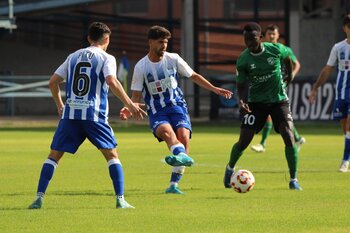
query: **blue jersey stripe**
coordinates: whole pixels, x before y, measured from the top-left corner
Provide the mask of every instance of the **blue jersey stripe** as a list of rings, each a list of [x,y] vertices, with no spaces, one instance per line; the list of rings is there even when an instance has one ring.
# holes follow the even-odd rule
[[[339,71],[338,73],[337,84],[336,88],[337,92],[336,95],[336,99],[343,99],[341,98],[342,92],[342,85],[344,77],[345,72],[343,71]]]

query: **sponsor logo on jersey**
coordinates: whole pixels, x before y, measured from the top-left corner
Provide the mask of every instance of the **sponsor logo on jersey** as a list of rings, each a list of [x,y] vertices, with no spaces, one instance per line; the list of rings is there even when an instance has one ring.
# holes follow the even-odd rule
[[[93,101],[88,100],[72,99],[68,98],[66,102],[71,108],[82,109],[88,108],[89,106],[93,106]]]
[[[274,65],[276,61],[277,60],[273,57],[269,57],[268,59],[267,57],[267,61],[269,65]]]
[[[175,78],[171,76],[161,80],[157,80],[153,82],[148,83],[149,89],[152,94],[157,94],[165,92],[167,89],[172,90],[170,89],[175,89],[177,86],[177,82]]]
[[[254,64],[250,64],[250,69],[253,70],[251,69],[256,69],[256,65]]]
[[[348,70],[350,65],[350,64],[349,60],[340,60],[338,64],[338,69],[341,70]]]
[[[266,82],[268,80],[275,75],[272,73],[270,74],[269,74],[261,76],[254,76],[254,81],[260,83]]]

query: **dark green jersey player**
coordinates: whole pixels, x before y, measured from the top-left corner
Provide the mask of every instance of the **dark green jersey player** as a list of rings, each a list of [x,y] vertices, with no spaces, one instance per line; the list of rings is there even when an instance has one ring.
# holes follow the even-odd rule
[[[287,48],[281,44],[261,43],[261,28],[259,24],[255,23],[249,23],[244,27],[243,32],[246,48],[239,57],[237,63],[237,89],[240,107],[243,114],[239,140],[233,146],[228,164],[225,170],[224,185],[227,189],[231,187],[230,178],[234,172],[234,168],[240,157],[253,139],[254,135],[262,129],[269,114],[272,118],[274,127],[276,131],[280,133],[285,144],[285,155],[287,159],[290,175],[289,189],[294,190],[302,190],[297,179],[297,171],[298,151],[294,139],[292,130],[293,126],[292,117],[286,91],[286,87],[293,78],[292,69],[292,62],[288,54]],[[282,77],[282,65],[285,70],[285,75]],[[249,87],[249,91],[245,90]]]
[[[268,117],[262,131],[261,132],[261,138],[260,143],[252,145],[251,148],[254,151],[260,153],[265,152],[267,141],[269,135],[272,130],[272,120],[270,116],[268,116]],[[271,24],[266,27],[264,34],[264,38],[266,42],[275,43],[275,44],[279,44],[278,40],[280,36],[279,31],[279,27],[275,24]],[[293,72],[293,77],[295,77],[299,71],[301,67],[300,63],[299,62],[293,52],[291,48],[285,46],[293,65],[292,74]],[[301,136],[295,127],[293,127],[294,138],[299,150],[300,150],[301,146],[306,142],[305,138]],[[284,74],[285,70],[283,66],[282,67],[282,76],[284,76]]]
[[[285,84],[282,75],[281,65],[283,61],[288,55],[288,51],[286,47],[281,44],[265,43],[261,43],[262,51],[256,54],[252,53],[249,49],[246,49],[242,52],[237,61],[237,83],[242,83],[249,82],[249,90],[250,94],[247,102],[262,103],[274,103],[288,100],[288,97],[286,93]]]

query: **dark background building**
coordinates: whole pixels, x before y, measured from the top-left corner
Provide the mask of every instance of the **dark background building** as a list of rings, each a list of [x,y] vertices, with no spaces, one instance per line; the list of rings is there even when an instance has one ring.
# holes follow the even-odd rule
[[[3,89],[11,86],[8,82],[24,84],[46,80],[69,53],[81,47],[87,46],[86,34],[88,25],[93,21],[102,21],[109,25],[113,31],[108,51],[118,59],[125,50],[130,61],[129,84],[134,63],[148,52],[146,34],[149,27],[156,24],[167,27],[173,34],[168,50],[179,53],[193,68],[212,81],[222,85],[234,83],[235,61],[244,47],[241,31],[242,25],[249,21],[257,21],[264,27],[271,23],[278,24],[281,29],[281,42],[291,46],[303,66],[297,80],[314,80],[326,62],[332,45],[345,37],[341,25],[341,17],[349,11],[350,0],[333,1],[329,0],[69,0],[15,0],[1,0],[0,5],[0,55],[0,89],[0,115],[53,115],[56,111],[46,90],[45,94],[36,94],[39,87],[24,89],[33,95],[18,92],[14,95]],[[184,81],[183,85],[193,116],[208,116],[210,110],[219,108],[219,102],[213,100],[209,93]],[[120,104],[117,100],[111,109],[112,114],[120,109]],[[9,29],[11,24],[16,25],[16,29]],[[13,3],[13,19],[10,11]],[[227,112],[232,114],[232,107]],[[48,97],[39,98],[34,95]]]

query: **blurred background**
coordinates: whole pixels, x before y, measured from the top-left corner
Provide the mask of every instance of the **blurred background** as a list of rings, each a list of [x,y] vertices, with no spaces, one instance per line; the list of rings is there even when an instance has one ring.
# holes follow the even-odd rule
[[[200,73],[214,84],[235,91],[235,64],[237,58],[244,48],[242,33],[242,26],[251,21],[259,22],[263,29],[269,24],[277,24],[280,28],[281,37],[280,42],[291,47],[301,64],[301,70],[296,79],[289,87],[288,91],[291,101],[294,120],[313,120],[326,121],[332,119],[331,112],[332,102],[334,98],[334,77],[321,87],[317,104],[311,106],[307,100],[309,92],[322,67],[326,64],[332,45],[346,37],[342,29],[342,17],[349,12],[350,0],[134,0],[0,0],[0,117],[56,116],[56,109],[47,85],[51,75],[70,53],[82,47],[89,46],[86,38],[88,25],[95,20],[106,23],[112,30],[111,42],[107,52],[115,56],[119,66],[119,78],[130,95],[130,85],[134,64],[148,53],[147,29],[154,24],[164,26],[172,32],[172,38],[169,42],[168,51],[180,54],[194,70]],[[201,118],[211,120],[238,119],[237,99],[225,100],[219,98],[183,79],[181,84],[186,96],[192,118]],[[117,115],[122,104],[115,98],[111,98],[111,115]]]

